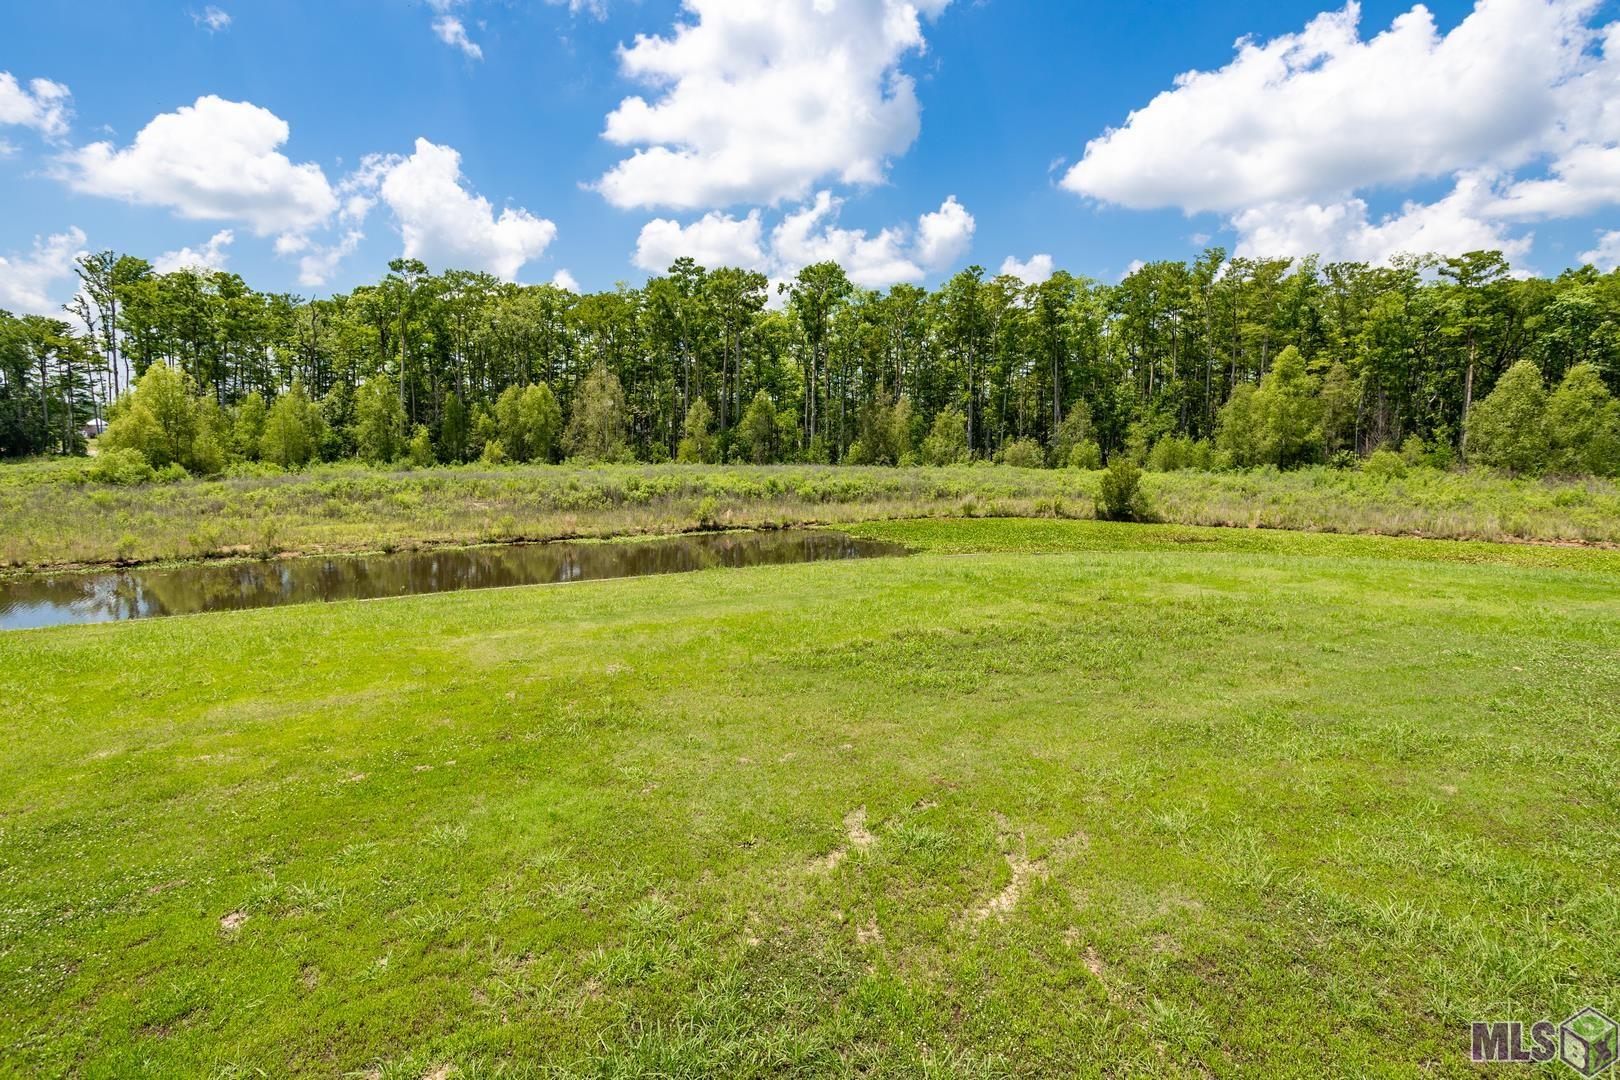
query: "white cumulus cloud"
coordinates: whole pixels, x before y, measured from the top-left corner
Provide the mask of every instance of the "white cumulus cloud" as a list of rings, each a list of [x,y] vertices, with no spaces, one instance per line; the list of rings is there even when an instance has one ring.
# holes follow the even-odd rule
[[[925,49],[922,20],[942,13],[950,0],[683,0],[687,18],[667,36],[640,36],[619,54],[623,73],[654,88],[654,100],[632,95],[607,116],[604,138],[635,150],[598,180],[595,187],[615,206],[698,209],[806,198],[815,184],[829,178],[854,185],[882,182],[888,159],[909,149],[920,129],[920,109],[913,80],[899,69],[902,60]]]
[[[258,235],[304,231],[324,224],[338,207],[336,197],[321,168],[313,163],[296,164],[278,150],[291,135],[288,124],[265,108],[208,95],[173,112],[158,115],[139,132],[131,145],[120,149],[109,142],[97,142],[66,154],[62,160],[62,177],[78,192],[168,208],[182,218],[197,220],[233,220],[247,223]]]
[[[1000,274],[1016,277],[1031,285],[1040,284],[1050,279],[1055,270],[1053,255],[1042,253],[1033,255],[1028,261],[1021,261],[1013,256],[1008,256],[1001,265]]]
[[[78,227],[71,227],[65,232],[34,240],[31,253],[23,255],[13,252],[10,257],[0,256],[0,308],[16,314],[39,314],[61,316],[61,306],[72,296],[75,260],[85,253],[86,234]]]
[[[1366,41],[1358,34],[1359,4],[1316,17],[1303,31],[1264,42],[1242,41],[1235,61],[1214,72],[1188,72],[1119,127],[1093,140],[1061,182],[1072,191],[1124,206],[1229,211],[1264,203],[1434,177],[1485,164],[1516,165],[1536,150],[1559,116],[1559,86],[1582,68],[1585,18],[1596,5],[1592,0],[1481,0],[1474,12],[1449,34],[1440,34],[1428,9],[1418,6],[1397,18],[1389,29]]]
[[[1605,271],[1620,269],[1620,231],[1609,231],[1601,235],[1595,248],[1579,255],[1583,262],[1592,264]]]
[[[333,244],[312,244],[306,241],[286,245],[278,244],[278,254],[300,253],[298,278],[299,284],[308,287],[321,287],[331,281],[342,261],[353,254],[364,237],[364,232],[357,228],[352,228],[345,231],[342,237]]]
[[[1493,196],[1480,178],[1465,175],[1451,193],[1434,203],[1407,202],[1399,211],[1374,220],[1365,201],[1357,198],[1325,203],[1298,201],[1270,204],[1241,211],[1231,220],[1240,237],[1235,254],[1246,257],[1265,257],[1317,253],[1328,259],[1380,263],[1401,252],[1458,254],[1475,250],[1500,250],[1511,259],[1527,256],[1533,239],[1529,233],[1515,234],[1507,224],[1482,213]]]
[[[951,195],[938,210],[920,215],[916,227],[891,226],[872,233],[862,229],[845,229],[837,223],[844,201],[823,190],[809,202],[787,212],[766,237],[762,213],[758,209],[741,218],[714,211],[684,227],[671,219],[655,219],[642,228],[633,260],[636,266],[654,272],[662,271],[678,258],[687,255],[706,267],[737,266],[766,272],[776,279],[787,279],[808,264],[836,260],[855,284],[872,289],[921,280],[930,272],[944,269],[966,254],[975,228],[974,217]]]
[[[576,294],[581,293],[581,287],[573,275],[565,268],[560,268],[555,272],[551,284],[555,287]]]
[[[1300,31],[1265,41],[1241,40],[1234,61],[1217,70],[1184,72],[1169,88],[1092,142],[1061,180],[1067,190],[1117,206],[1220,212],[1238,233],[1240,252],[1289,255],[1316,249],[1327,255],[1381,261],[1399,250],[1461,251],[1458,245],[1499,247],[1522,256],[1529,251],[1528,221],[1585,214],[1620,203],[1620,23],[1593,26],[1602,0],[1479,0],[1464,20],[1443,34],[1426,6],[1416,5],[1375,36],[1362,38],[1358,3],[1317,16]],[[1383,218],[1370,215],[1364,194],[1449,179],[1452,191],[1430,205],[1413,200]]]
[[[931,270],[943,269],[955,263],[970,249],[976,226],[975,218],[951,194],[938,211],[923,214],[919,219],[915,246],[917,257],[924,267]]]
[[[556,235],[556,225],[519,208],[503,208],[498,215],[487,198],[468,191],[460,167],[461,157],[457,150],[418,137],[411,157],[369,157],[352,182],[362,188],[374,184],[377,196],[392,213],[404,239],[404,255],[438,266],[484,270],[508,280],[515,280],[522,266],[542,253]],[[363,191],[356,190],[361,206],[366,206]]]
[[[228,264],[229,254],[228,249],[235,239],[234,232],[228,228],[215,233],[199,250],[186,246],[174,251],[165,252],[154,261],[153,266],[158,273],[168,273],[183,269],[224,270]]]
[[[707,268],[734,267],[763,270],[766,266],[761,213],[757,209],[741,219],[713,211],[685,227],[672,219],[653,219],[641,229],[632,262],[637,266],[654,273],[661,272],[679,258],[688,256]]]
[[[33,78],[25,88],[12,73],[0,71],[0,124],[18,125],[31,128],[50,139],[61,139],[69,130],[71,114],[71,94],[67,86],[42,78]]]

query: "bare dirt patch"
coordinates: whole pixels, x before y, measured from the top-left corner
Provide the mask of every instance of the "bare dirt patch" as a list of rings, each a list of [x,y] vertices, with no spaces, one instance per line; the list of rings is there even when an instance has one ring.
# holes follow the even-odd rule
[[[1010,880],[999,892],[984,904],[968,913],[972,922],[982,922],[990,918],[1005,919],[1016,907],[1035,880],[1044,879],[1049,875],[1048,862],[1051,857],[1065,857],[1087,842],[1083,834],[1076,834],[1061,841],[1049,854],[1038,859],[1029,859],[1027,839],[1021,831],[1015,837],[1006,818],[998,813],[994,815],[997,825],[997,840],[1011,873]]]
[[[863,806],[849,812],[844,819],[847,840],[847,844],[834,850],[815,864],[814,869],[833,870],[844,861],[852,850],[867,850],[878,840],[866,827],[867,816],[865,807]]]
[[[1046,877],[1045,860],[1030,860],[1022,854],[1015,852],[1003,852],[1011,872],[1011,878],[1006,886],[986,903],[973,912],[974,921],[982,921],[993,916],[999,919],[1004,918],[1014,909],[1035,877]]]
[[[222,917],[219,924],[222,931],[229,933],[234,933],[246,922],[249,916],[245,912],[235,911]]]
[[[869,832],[866,827],[867,816],[865,806],[850,812],[844,819],[847,833],[850,844],[857,849],[863,850],[868,848],[877,840],[876,836]]]

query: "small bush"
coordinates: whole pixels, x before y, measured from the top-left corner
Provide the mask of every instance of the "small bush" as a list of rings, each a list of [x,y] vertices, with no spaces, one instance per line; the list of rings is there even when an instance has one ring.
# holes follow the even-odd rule
[[[1167,435],[1156,441],[1147,456],[1147,469],[1156,472],[1169,472],[1193,469],[1208,469],[1212,455],[1212,449],[1207,443],[1185,436]]]
[[[1401,444],[1400,455],[1405,463],[1410,467],[1426,467],[1444,470],[1449,468],[1455,461],[1455,453],[1448,440],[1440,439],[1431,444],[1427,443],[1418,435],[1411,435]]]
[[[429,430],[425,425],[417,425],[407,448],[407,454],[411,464],[419,468],[430,468],[437,462]]]
[[[1407,460],[1401,454],[1386,448],[1382,448],[1375,451],[1362,465],[1362,470],[1369,475],[1387,479],[1404,477],[1407,473],[1408,467]]]
[[[1095,441],[1087,440],[1076,444],[1070,449],[1067,462],[1069,468],[1093,471],[1101,469],[1103,464],[1103,458],[1100,446]]]
[[[1140,486],[1142,470],[1124,454],[1116,454],[1101,480],[1095,508],[1097,518],[1113,521],[1149,521],[1153,515]]]
[[[287,471],[279,466],[268,462],[256,461],[239,461],[228,464],[221,474],[227,479],[258,479],[283,475]]]
[[[144,453],[137,449],[129,448],[120,448],[103,451],[95,458],[87,471],[88,478],[93,482],[120,485],[131,485],[151,482],[156,474]]]
[[[1040,468],[1045,466],[1045,456],[1039,445],[1032,439],[1024,438],[1010,441],[1003,446],[998,456],[999,463],[1008,466],[1022,468]]]

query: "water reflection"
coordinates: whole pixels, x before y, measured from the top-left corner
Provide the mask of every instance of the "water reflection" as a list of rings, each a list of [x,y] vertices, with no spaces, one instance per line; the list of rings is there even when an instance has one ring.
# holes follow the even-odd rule
[[[15,629],[329,601],[684,572],[709,568],[771,565],[904,554],[900,546],[823,531],[784,531],[767,533],[708,534],[626,543],[566,543],[175,567],[88,574],[33,575],[0,581],[0,629]]]

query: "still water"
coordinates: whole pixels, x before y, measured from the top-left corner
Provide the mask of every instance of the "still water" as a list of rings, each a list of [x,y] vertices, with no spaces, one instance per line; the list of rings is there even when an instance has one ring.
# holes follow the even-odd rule
[[[754,533],[705,534],[623,543],[560,543],[222,564],[206,564],[97,573],[39,574],[0,580],[0,630],[110,621],[293,604],[686,572],[718,567],[743,567],[897,555],[906,553],[901,546],[824,531],[782,531]]]

